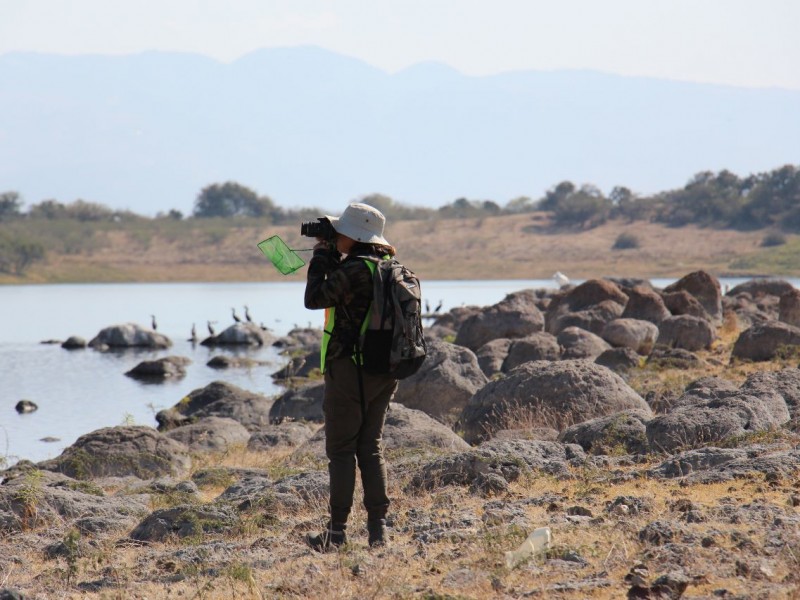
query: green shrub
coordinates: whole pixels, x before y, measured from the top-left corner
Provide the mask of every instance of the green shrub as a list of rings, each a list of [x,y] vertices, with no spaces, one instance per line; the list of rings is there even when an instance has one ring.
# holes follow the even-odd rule
[[[762,240],[760,245],[763,247],[772,247],[784,245],[787,241],[785,236],[779,232],[771,232],[766,234]]]
[[[637,236],[631,233],[623,232],[617,237],[615,242],[611,248],[615,250],[630,249],[635,249],[640,247],[640,242]]]

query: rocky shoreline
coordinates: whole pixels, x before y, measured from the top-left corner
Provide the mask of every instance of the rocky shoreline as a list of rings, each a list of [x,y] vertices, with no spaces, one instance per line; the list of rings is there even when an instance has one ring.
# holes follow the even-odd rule
[[[136,426],[106,428],[86,434],[56,458],[35,464],[23,461],[0,473],[0,598],[125,597],[340,597],[789,598],[800,590],[800,293],[782,279],[754,279],[723,293],[715,277],[697,270],[663,290],[634,279],[592,279],[574,288],[517,291],[491,307],[459,307],[439,316],[427,329],[431,355],[418,373],[402,382],[387,418],[384,440],[392,482],[391,545],[373,552],[360,537],[364,514],[354,511],[353,542],[337,553],[317,555],[302,544],[302,534],[316,529],[324,519],[327,495],[318,332],[300,329],[277,341],[249,324],[238,324],[207,343],[256,345],[275,342],[292,358],[275,376],[287,390],[273,399],[218,381],[195,391],[157,415],[158,429]],[[167,350],[170,341],[124,325],[106,330],[87,344],[94,349],[154,344]],[[510,569],[502,557],[542,525],[554,532],[550,549]],[[138,377],[180,377],[181,356],[143,366]]]

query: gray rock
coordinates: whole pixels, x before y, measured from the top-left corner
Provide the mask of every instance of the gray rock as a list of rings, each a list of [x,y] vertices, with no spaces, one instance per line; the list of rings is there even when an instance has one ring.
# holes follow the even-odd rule
[[[290,353],[297,350],[308,352],[317,351],[321,348],[322,332],[321,328],[293,328],[287,335],[278,339],[273,342],[273,346],[281,349],[285,353]]]
[[[104,328],[87,344],[93,348],[101,348],[105,346],[114,349],[141,347],[157,349],[168,349],[172,344],[171,340],[162,334],[156,332],[133,323],[128,323]]]
[[[568,478],[570,461],[580,463],[585,460],[585,456],[578,446],[566,445],[550,442],[517,440],[505,441],[494,440],[466,452],[439,458],[427,464],[413,477],[408,486],[410,491],[438,489],[445,485],[471,486],[474,492],[480,488],[476,481],[489,475],[497,476],[508,482],[513,482],[522,475],[537,471]]]
[[[270,450],[278,448],[295,448],[301,446],[311,438],[319,427],[301,422],[285,421],[278,424],[264,426],[261,430],[254,432],[250,437],[247,446],[249,450],[260,451]]]
[[[775,392],[781,396],[787,405],[791,419],[797,419],[800,415],[800,368],[787,368],[779,371],[760,371],[750,374],[740,388],[742,393],[751,394],[759,397],[766,393]]]
[[[623,374],[640,366],[640,356],[633,350],[629,348],[613,348],[603,352],[595,359],[595,363],[605,367],[617,373]]]
[[[613,347],[627,347],[642,355],[649,355],[652,350],[659,335],[659,328],[654,324],[648,321],[628,318],[619,318],[607,323],[600,336]]]
[[[741,333],[734,344],[731,357],[754,361],[765,361],[774,359],[779,352],[794,346],[800,346],[800,328],[777,321],[769,321],[751,327]]]
[[[83,338],[79,336],[71,336],[61,344],[62,348],[70,350],[79,349],[83,349],[87,347],[87,341]]]
[[[269,362],[256,360],[248,357],[236,356],[234,357],[222,355],[217,355],[210,359],[206,364],[206,366],[216,369],[229,369],[234,368],[245,369],[249,369],[260,366],[264,366],[270,364]]]
[[[537,332],[523,338],[512,341],[506,358],[502,366],[502,372],[507,372],[524,363],[535,360],[547,360],[552,361],[561,359],[561,348],[557,339],[551,334],[544,332]]]
[[[273,399],[240,388],[222,381],[216,381],[202,388],[193,391],[173,407],[157,412],[156,417],[160,431],[167,431],[176,427],[192,423],[204,417],[226,417],[236,420],[250,431],[256,431],[269,422],[269,417]]]
[[[617,453],[621,451],[626,454],[643,454],[647,452],[646,424],[652,417],[651,413],[635,409],[631,409],[570,426],[561,433],[558,438],[558,442],[578,444],[588,453],[596,455]]]
[[[792,326],[796,327],[800,327],[800,290],[794,289],[781,295],[779,301],[779,320]]]
[[[607,350],[612,347],[598,335],[579,327],[570,326],[563,329],[558,333],[557,340],[558,344],[562,347],[562,358],[567,359],[584,359],[593,360]]]
[[[769,396],[765,394],[758,397],[742,393],[709,400],[705,400],[691,396],[680,398],[670,413],[656,417],[647,424],[647,436],[650,447],[657,451],[673,452],[677,450],[707,445],[755,432],[776,429],[790,418],[784,401],[778,394],[773,392]]]
[[[292,515],[326,503],[329,495],[328,474],[322,471],[311,471],[279,479],[276,483],[264,475],[247,475],[227,488],[215,501],[216,504],[233,506],[240,511],[256,509],[261,513],[276,519],[284,518],[287,514]]]
[[[538,331],[542,331],[544,327],[544,318],[536,305],[536,299],[534,290],[524,290],[507,295],[503,300],[492,306],[484,309],[466,319],[460,326],[454,344],[464,346],[474,351],[493,339],[504,338],[521,338]]]
[[[645,401],[616,374],[601,366],[582,360],[567,360],[558,362],[536,361],[523,364],[502,378],[488,383],[471,398],[460,418],[459,425],[465,432],[465,438],[469,443],[485,439],[492,430],[516,428],[522,418],[526,427],[551,427],[560,430],[569,425],[632,408],[638,408],[647,413],[651,412]]]
[[[169,378],[179,379],[186,376],[186,366],[191,363],[190,359],[178,356],[169,356],[158,359],[140,362],[137,366],[124,374],[135,379],[152,380],[161,380]]]
[[[437,340],[430,340],[428,347],[428,356],[419,371],[410,377],[401,380],[393,402],[425,412],[436,419],[449,425],[455,423],[468,401],[488,380],[479,365],[475,354],[467,348]]]
[[[729,290],[726,295],[731,297],[746,293],[754,299],[767,295],[773,296],[778,298],[784,294],[793,290],[794,286],[789,282],[785,280],[777,278],[755,278],[738,285]]]
[[[475,352],[480,367],[484,374],[489,378],[499,373],[503,372],[503,367],[513,340],[506,338],[499,338],[486,343]]]
[[[548,307],[545,316],[545,330],[555,336],[566,327],[575,326],[599,335],[607,322],[621,316],[628,298],[613,282],[607,280],[591,279],[568,291],[553,298]]]
[[[470,448],[469,444],[456,434],[453,430],[421,411],[409,408],[396,403],[391,403],[385,421],[382,444],[385,450],[395,453],[408,450],[419,451],[433,449],[439,452],[443,450],[452,451],[463,451]],[[311,456],[325,461],[325,432],[323,426],[307,442],[295,451],[294,458]]]
[[[482,312],[486,308],[477,306],[461,306],[454,308],[447,312],[436,317],[432,325],[426,326],[425,333],[426,339],[445,339],[443,338],[455,339],[456,334],[467,319]]]
[[[283,380],[290,380],[294,378],[306,378],[314,376],[319,378],[321,361],[321,354],[320,350],[315,350],[309,353],[299,353],[295,352],[284,367],[273,373],[272,376],[279,384]]]
[[[651,288],[646,288],[638,285],[631,290],[625,290],[628,295],[628,300],[622,313],[620,318],[629,318],[647,321],[652,323],[658,325],[666,318],[672,315],[667,308],[661,296]]]
[[[241,519],[236,511],[229,507],[221,505],[201,505],[189,504],[156,510],[139,523],[130,534],[131,539],[140,541],[161,542],[176,538],[198,537],[209,534],[222,534],[229,533],[240,524]]]
[[[746,459],[748,455],[746,450],[738,448],[705,447],[681,452],[668,458],[658,466],[648,471],[649,476],[661,478],[671,478],[682,477],[697,471],[713,469],[739,459]]]
[[[233,419],[212,416],[202,418],[193,423],[170,430],[165,435],[170,438],[182,443],[189,447],[193,452],[226,452],[233,447],[247,445],[251,433],[241,424]]]
[[[82,480],[106,477],[119,477],[132,476],[143,479],[167,476],[181,477],[187,474],[191,465],[191,461],[186,446],[163,435],[154,429],[143,426],[121,426],[101,429],[79,437],[74,444],[67,448],[56,458],[39,463],[39,468],[59,472],[71,477]]]
[[[676,282],[666,287],[663,292],[667,293],[681,291],[686,291],[698,301],[714,323],[719,324],[722,319],[721,287],[719,281],[707,272],[701,270],[690,273],[686,275]]]
[[[112,497],[107,496],[102,489],[90,483],[73,479],[65,475],[45,470],[25,469],[15,473],[0,486],[0,531],[11,532],[25,531],[42,527],[64,527],[65,521],[76,527],[83,533],[96,533],[130,528],[148,511],[148,497],[117,494]]]
[[[688,292],[684,290],[669,292],[662,292],[662,297],[667,308],[673,316],[684,315],[691,316],[711,322],[712,318],[706,311],[700,302]]]
[[[202,341],[200,345],[209,346],[227,346],[231,345],[244,346],[260,346],[272,344],[275,340],[274,336],[254,323],[244,322],[239,322],[230,326],[220,333],[209,337]]]
[[[705,363],[694,353],[682,348],[666,348],[657,346],[647,359],[646,363],[665,368],[685,369],[702,367]]]
[[[685,315],[679,315],[670,317],[662,321],[659,327],[659,333],[657,344],[672,348],[680,348],[693,351],[709,348],[716,338],[716,333],[709,321],[695,316]]]
[[[269,412],[269,423],[280,423],[287,420],[306,421],[321,423],[324,419],[323,409],[324,391],[324,382],[318,381],[313,383],[288,390],[274,401]]]
[[[647,471],[648,476],[658,478],[686,478],[688,483],[711,483],[749,476],[755,473],[761,473],[778,481],[785,478],[791,478],[800,467],[800,449],[789,449],[766,446],[752,446],[743,448],[723,448],[709,447],[685,451],[668,458],[658,466]]]

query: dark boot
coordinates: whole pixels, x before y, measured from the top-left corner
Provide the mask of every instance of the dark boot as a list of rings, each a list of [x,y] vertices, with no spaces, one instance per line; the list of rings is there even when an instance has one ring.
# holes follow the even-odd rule
[[[305,537],[305,543],[318,552],[323,552],[331,549],[335,549],[343,545],[347,542],[346,531],[346,526],[341,524],[333,524],[329,523],[325,530],[321,533],[316,535],[308,534]]]
[[[370,547],[382,547],[386,545],[387,540],[386,519],[376,519],[374,520],[369,520],[367,524],[368,534],[368,542]]]

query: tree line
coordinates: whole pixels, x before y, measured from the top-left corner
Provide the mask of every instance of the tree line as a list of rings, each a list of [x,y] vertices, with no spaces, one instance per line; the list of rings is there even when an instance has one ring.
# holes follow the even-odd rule
[[[741,178],[728,170],[698,172],[681,188],[650,195],[640,195],[623,186],[614,187],[608,195],[592,184],[577,185],[570,181],[562,181],[545,192],[541,198],[517,197],[502,205],[494,201],[459,198],[438,208],[417,207],[398,202],[383,194],[371,194],[358,199],[376,207],[392,220],[425,220],[433,218],[477,218],[548,210],[556,227],[580,229],[595,227],[611,219],[657,222],[676,227],[692,224],[699,226],[748,230],[767,228],[775,231],[800,232],[800,166],[786,165],[771,171]],[[21,195],[15,191],[0,192],[0,272],[22,274],[33,262],[43,259],[46,250],[40,242],[32,241],[8,225],[21,221],[54,222],[62,221],[120,223],[152,220],[130,211],[114,210],[102,204],[81,200],[65,203],[50,199],[33,204],[24,211]],[[324,213],[318,208],[289,209],[278,205],[270,198],[236,181],[209,184],[200,190],[194,202],[190,219],[261,219],[276,225],[289,224],[313,219]],[[173,209],[157,215],[154,219],[181,221],[187,219],[180,211]]]

